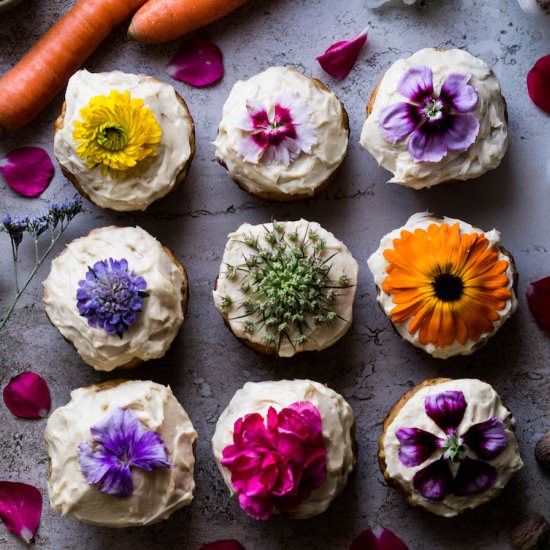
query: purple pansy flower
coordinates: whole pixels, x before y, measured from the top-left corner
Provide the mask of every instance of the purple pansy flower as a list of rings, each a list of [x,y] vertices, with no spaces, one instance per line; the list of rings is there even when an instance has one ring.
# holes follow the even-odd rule
[[[287,166],[303,152],[310,153],[315,142],[315,132],[309,121],[309,115],[307,105],[304,99],[294,93],[283,93],[278,96],[273,106],[266,107],[259,101],[247,100],[246,105],[246,113],[236,126],[247,135],[239,146],[238,151],[245,161],[256,164],[261,161],[265,163],[280,163]]]
[[[445,434],[444,439],[427,431],[417,428],[400,428],[395,432],[400,444],[399,459],[406,467],[416,467],[424,463],[438,451],[442,451],[441,456],[415,473],[413,480],[413,486],[425,499],[436,501],[442,500],[449,494],[464,496],[480,493],[492,487],[497,480],[497,470],[487,462],[496,458],[508,445],[504,424],[500,419],[493,417],[485,421],[472,425],[464,434],[460,434],[458,429],[464,417],[467,405],[464,395],[461,391],[445,391],[439,394],[429,395],[425,398],[425,412]],[[451,469],[449,462],[459,466]]]
[[[79,461],[83,475],[90,484],[98,484],[101,492],[121,498],[129,498],[133,493],[133,484],[131,476],[131,468],[139,468],[150,472],[154,468],[171,468],[164,443],[158,433],[144,429],[133,411],[119,407],[115,409],[106,417],[90,429],[93,438],[93,442],[86,441],[79,445]]]
[[[438,97],[434,92],[432,70],[425,66],[413,66],[406,71],[397,85],[397,90],[407,101],[395,103],[383,108],[380,114],[379,125],[386,139],[392,143],[398,143],[409,136],[408,149],[412,157],[418,161],[429,162],[438,162],[450,152],[464,152],[475,142],[479,129],[479,121],[474,115],[468,114],[476,108],[479,99],[476,89],[468,83],[470,77],[462,73],[450,73],[444,81]]]
[[[115,260],[111,258],[94,263],[94,267],[89,267],[85,279],[79,281],[76,297],[78,310],[81,315],[88,319],[89,326],[103,328],[107,333],[122,336],[123,332],[135,322],[138,312],[142,310],[143,299],[148,296],[146,291],[147,283],[143,277],[128,271],[128,263],[126,259]]]

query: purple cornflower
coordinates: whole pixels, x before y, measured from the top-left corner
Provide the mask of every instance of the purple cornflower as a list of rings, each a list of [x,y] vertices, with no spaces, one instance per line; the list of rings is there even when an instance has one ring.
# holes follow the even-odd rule
[[[415,66],[409,68],[402,77],[397,86],[397,90],[407,101],[392,104],[382,109],[380,116],[379,125],[386,139],[392,143],[398,143],[409,136],[408,149],[412,157],[418,161],[431,162],[438,162],[450,152],[464,152],[475,142],[479,129],[479,120],[473,115],[468,113],[474,110],[478,103],[478,94],[475,88],[468,83],[470,76],[460,73],[450,73],[442,84],[439,96],[434,92],[432,70],[425,66]]]
[[[446,434],[446,438],[441,438],[427,431],[416,428],[399,428],[395,434],[400,443],[399,458],[406,467],[415,467],[421,465],[439,450],[443,451],[440,457],[415,473],[413,480],[413,486],[425,499],[436,501],[442,500],[449,494],[464,496],[477,494],[491,488],[497,480],[497,470],[487,462],[496,458],[508,445],[504,424],[500,419],[494,417],[471,426],[464,434],[460,435],[458,429],[467,407],[463,393],[459,391],[447,391],[425,397],[425,412]],[[458,464],[455,477],[448,463]]]
[[[88,319],[89,326],[103,328],[107,333],[122,336],[123,332],[133,324],[142,308],[144,298],[149,295],[145,292],[147,284],[143,277],[128,271],[128,263],[126,259],[115,260],[110,258],[95,263],[93,267],[89,267],[85,279],[79,281],[76,295],[78,311],[84,317]]]
[[[79,459],[81,470],[88,483],[93,484],[98,484],[101,492],[116,496],[120,498],[129,498],[133,493],[133,484],[131,474],[131,468],[139,468],[150,472],[154,468],[171,468],[165,445],[159,434],[153,431],[146,431],[141,424],[132,410],[120,408],[115,409],[106,417],[90,429],[94,442],[85,441],[79,445]]]

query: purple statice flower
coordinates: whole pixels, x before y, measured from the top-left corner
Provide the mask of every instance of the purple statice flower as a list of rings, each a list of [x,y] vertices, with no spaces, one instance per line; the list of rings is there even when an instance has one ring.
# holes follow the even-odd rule
[[[4,213],[2,221],[1,229],[7,233],[13,242],[15,247],[18,247],[22,241],[24,232],[27,230],[27,218],[16,217],[12,218],[9,213]]]
[[[137,313],[141,311],[144,298],[149,295],[145,292],[147,284],[143,277],[128,271],[128,263],[126,259],[117,260],[110,258],[95,263],[93,267],[89,267],[85,279],[79,281],[76,295],[78,311],[84,317],[88,319],[89,326],[103,328],[107,333],[122,336],[123,332],[127,329],[136,321]]]
[[[472,114],[467,114],[476,109],[479,100],[477,90],[468,83],[470,77],[462,73],[450,73],[443,83],[439,95],[434,92],[432,70],[425,66],[413,66],[406,71],[397,85],[397,92],[404,97],[406,101],[394,103],[382,109],[378,123],[386,139],[393,144],[408,138],[408,151],[415,160],[426,162],[437,162],[444,158],[448,152],[464,152],[475,142],[479,129],[479,120]]]
[[[432,457],[438,450],[442,451],[441,456],[417,472],[413,479],[413,486],[424,498],[436,501],[444,499],[448,494],[464,496],[480,493],[492,487],[497,480],[497,470],[487,462],[495,459],[508,445],[504,423],[499,419],[494,417],[471,426],[464,434],[460,434],[458,429],[463,419],[467,404],[462,391],[446,391],[438,394],[428,395],[425,399],[425,409],[427,416],[435,422],[445,433],[445,437],[441,438],[427,431],[417,428],[399,428],[395,434],[400,443],[399,460],[407,467],[418,467]],[[458,464],[455,477],[448,463]]]
[[[88,483],[98,485],[101,492],[121,498],[129,498],[133,493],[133,484],[131,474],[132,467],[150,471],[154,468],[170,468],[166,447],[159,434],[153,431],[146,431],[141,424],[132,410],[118,407],[97,424],[91,427],[92,442],[87,441],[79,444],[79,459],[81,470]]]
[[[307,105],[304,99],[294,93],[283,93],[278,96],[274,104],[267,107],[258,101],[247,100],[246,105],[246,112],[237,127],[246,134],[238,149],[239,154],[248,162],[255,164],[261,161],[265,163],[280,163],[287,166],[303,152],[310,153],[315,142],[315,132],[309,121],[309,117]]]

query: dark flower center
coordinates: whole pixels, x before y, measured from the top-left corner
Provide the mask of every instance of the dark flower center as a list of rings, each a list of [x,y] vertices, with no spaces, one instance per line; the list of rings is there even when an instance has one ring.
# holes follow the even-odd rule
[[[110,151],[115,152],[124,148],[127,144],[128,138],[126,130],[121,124],[108,122],[101,125],[98,131],[96,139],[97,143],[102,147]]]
[[[447,437],[444,443],[444,457],[452,462],[459,462],[464,458],[465,454],[465,448],[460,437],[456,434],[452,434]]]
[[[464,286],[462,280],[458,277],[449,273],[438,274],[432,284],[437,298],[445,302],[450,302],[459,300],[463,294]]]

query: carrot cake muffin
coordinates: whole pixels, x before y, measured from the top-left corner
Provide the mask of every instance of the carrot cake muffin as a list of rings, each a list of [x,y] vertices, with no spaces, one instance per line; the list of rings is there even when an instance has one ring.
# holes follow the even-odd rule
[[[283,514],[292,518],[303,519],[323,513],[344,487],[356,463],[354,432],[355,421],[352,409],[342,396],[322,384],[308,380],[284,380],[254,383],[248,382],[234,396],[218,420],[212,442],[215,459],[231,495],[236,495],[243,511],[254,519],[266,520],[273,514]]]
[[[234,86],[224,106],[215,146],[217,160],[228,169],[230,177],[245,190],[261,198],[282,201],[296,200],[312,197],[331,181],[346,154],[349,134],[348,116],[343,105],[334,94],[319,81],[305,76],[292,67],[272,67],[246,81],[238,81]]]
[[[48,491],[52,508],[57,512],[86,523],[110,527],[123,527],[148,525],[167,518],[176,510],[191,503],[195,485],[193,476],[195,463],[194,448],[197,435],[189,417],[175,397],[170,388],[150,381],[128,381],[116,380],[73,390],[68,404],[55,410],[48,420],[44,435],[49,459]]]
[[[188,299],[188,284],[185,270],[168,249],[140,227],[122,227],[110,226],[93,230],[86,236],[72,241],[52,263],[50,272],[44,283],[45,310],[51,322],[75,348],[85,362],[97,370],[104,371],[137,366],[140,362],[162,357],[171,345],[183,321]]]
[[[496,229],[486,232],[460,220],[449,218],[436,218],[427,213],[417,213],[410,217],[406,224],[383,237],[378,248],[367,261],[376,285],[378,303],[397,331],[403,338],[437,358],[446,358],[460,354],[469,355],[484,344],[517,309],[516,289],[517,275],[512,255],[500,245],[500,234]]]
[[[371,96],[360,140],[361,144],[372,154],[379,164],[394,174],[389,181],[417,189],[430,187],[443,182],[475,178],[498,166],[506,152],[508,143],[506,106],[497,77],[486,63],[465,51],[457,49],[445,50],[427,48],[419,51],[410,57],[396,61],[384,75]]]
[[[195,150],[194,124],[185,102],[172,86],[145,75],[128,74],[118,71],[95,74],[82,69],[73,75],[69,81],[62,113],[56,122],[54,152],[65,176],[72,182],[82,195],[101,207],[119,211],[145,210],[150,204],[171,192],[186,178]]]
[[[386,480],[405,495],[411,505],[423,508],[439,516],[452,517],[487,502],[499,494],[515,472],[523,466],[514,432],[515,422],[510,411],[504,406],[499,396],[489,384],[476,379],[455,380],[439,378],[425,381],[403,395],[387,416],[379,443],[379,464]]]
[[[277,222],[258,225],[243,224],[229,236],[213,294],[215,305],[229,328],[238,339],[255,350],[288,358],[298,352],[322,350],[334,344],[345,334],[351,325],[359,266],[346,246],[318,224],[301,219],[297,221]]]

